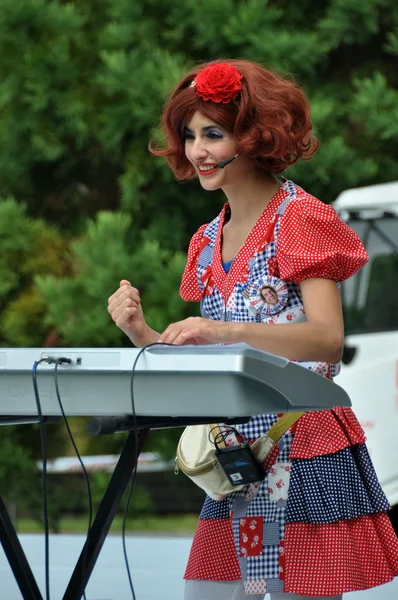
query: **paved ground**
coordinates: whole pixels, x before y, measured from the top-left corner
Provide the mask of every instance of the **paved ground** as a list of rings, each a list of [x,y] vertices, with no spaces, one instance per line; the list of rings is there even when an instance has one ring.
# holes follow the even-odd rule
[[[192,538],[162,538],[133,536],[127,539],[127,548],[137,600],[181,600],[183,595],[183,573]],[[121,539],[117,536],[109,536],[105,543],[86,591],[87,600],[132,600],[125,567]],[[61,535],[50,537],[50,564],[51,600],[61,600],[84,541],[83,536]],[[44,591],[44,552],[43,537],[38,535],[21,535],[20,539],[40,588]],[[0,600],[21,600],[21,596],[3,551],[0,546]],[[371,590],[346,595],[344,600],[396,600],[398,596],[398,578],[391,583]]]

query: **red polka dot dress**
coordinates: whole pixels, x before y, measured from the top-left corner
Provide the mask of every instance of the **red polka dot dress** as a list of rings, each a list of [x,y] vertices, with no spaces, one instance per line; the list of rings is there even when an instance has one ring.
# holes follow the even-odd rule
[[[389,507],[366,449],[364,433],[351,409],[338,407],[332,410],[307,412],[282,439],[268,465],[265,479],[219,501],[206,498],[195,535],[185,575],[185,579],[221,581],[242,580],[247,594],[282,592],[313,596],[328,596],[372,587],[388,582],[398,574],[398,541],[386,513]],[[183,300],[200,302],[202,317],[218,320],[276,324],[302,322],[306,320],[299,282],[309,278],[325,278],[340,282],[351,276],[367,262],[367,255],[356,233],[340,220],[333,208],[320,202],[290,181],[285,181],[266,208],[228,270],[221,260],[222,229],[230,209],[226,204],[219,216],[209,224],[201,227],[192,239],[180,290]],[[277,419],[277,415],[254,415],[248,423],[236,426],[248,441],[256,440],[267,431]],[[301,362],[302,366],[329,378],[338,374],[339,366],[322,362]]]

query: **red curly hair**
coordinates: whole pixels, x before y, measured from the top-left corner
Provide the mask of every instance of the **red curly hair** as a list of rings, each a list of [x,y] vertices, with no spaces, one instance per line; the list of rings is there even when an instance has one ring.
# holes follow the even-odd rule
[[[191,178],[197,174],[185,155],[184,130],[196,111],[202,114],[234,135],[238,154],[244,153],[253,159],[256,173],[280,173],[300,159],[305,160],[312,158],[319,146],[317,138],[311,133],[312,128],[309,103],[304,93],[294,82],[283,78],[267,70],[260,65],[246,60],[224,59],[216,62],[226,62],[236,68],[242,76],[242,88],[237,99],[227,104],[214,103],[210,101],[205,101],[197,95],[195,88],[190,85],[199,72],[212,63],[204,63],[191,70],[176,87],[164,107],[161,124],[167,140],[167,148],[155,148],[151,142],[148,148],[153,155],[166,157],[169,165],[177,179],[182,180]]]

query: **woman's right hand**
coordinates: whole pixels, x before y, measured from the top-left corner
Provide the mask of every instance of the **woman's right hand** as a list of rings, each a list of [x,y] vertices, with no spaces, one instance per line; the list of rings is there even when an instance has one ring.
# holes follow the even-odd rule
[[[135,345],[142,345],[138,342],[145,337],[145,332],[147,325],[144,318],[139,291],[135,288],[126,280],[121,280],[119,289],[112,295],[108,298],[108,311],[116,325],[126,334]]]

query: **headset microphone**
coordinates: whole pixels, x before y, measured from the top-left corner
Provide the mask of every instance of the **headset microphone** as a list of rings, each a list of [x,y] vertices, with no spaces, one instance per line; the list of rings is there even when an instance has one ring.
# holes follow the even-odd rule
[[[234,156],[224,160],[217,163],[217,166],[222,169],[227,165],[229,164],[239,156],[239,154],[234,155]]]

